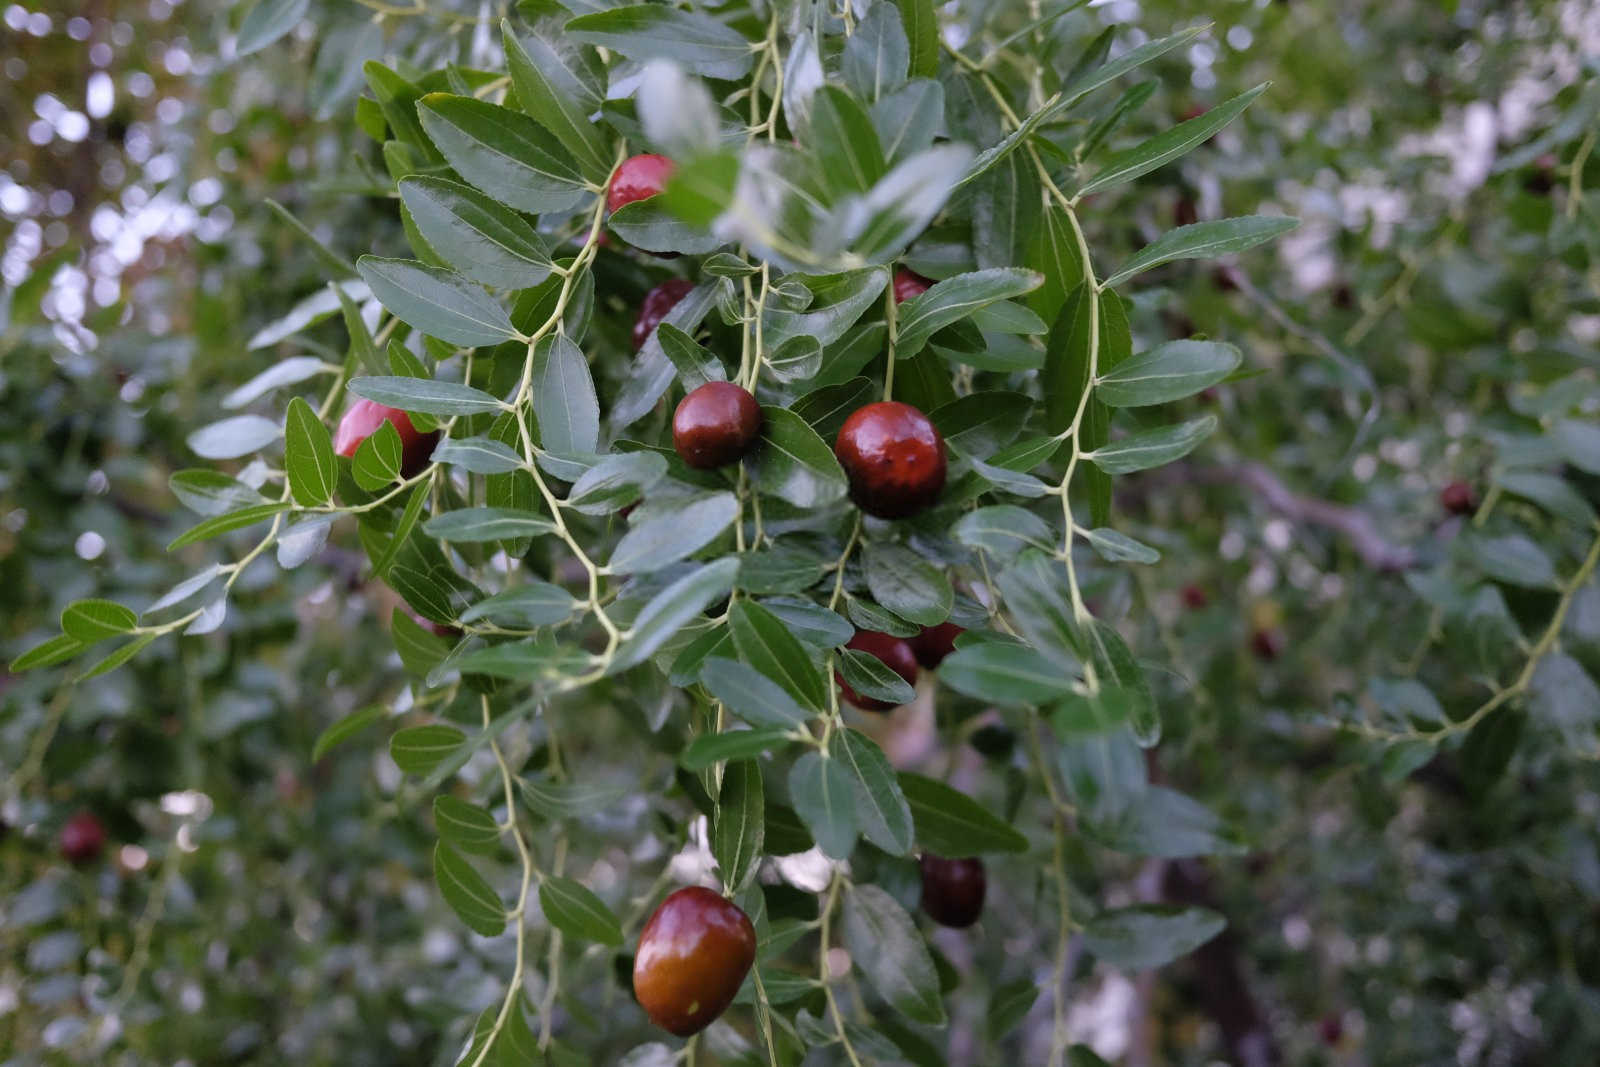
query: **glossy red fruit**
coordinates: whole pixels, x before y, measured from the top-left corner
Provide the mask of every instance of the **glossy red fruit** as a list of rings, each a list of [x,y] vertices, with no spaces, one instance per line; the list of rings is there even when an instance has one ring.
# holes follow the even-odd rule
[[[352,404],[341,419],[334,438],[334,447],[337,454],[347,457],[353,456],[361,444],[387,421],[394,425],[402,442],[401,475],[408,478],[416,475],[426,467],[440,436],[437,430],[425,433],[417,431],[406,412],[361,397]]]
[[[1192,584],[1184,587],[1181,594],[1184,606],[1192,610],[1199,610],[1205,608],[1209,601],[1206,591],[1199,585]]]
[[[636,352],[644,346],[650,335],[671,310],[695,287],[689,280],[675,278],[661,283],[650,290],[643,299],[632,332],[633,347]]]
[[[920,295],[933,285],[933,281],[903,267],[896,269],[893,280],[894,297],[897,304]]]
[[[106,842],[106,833],[100,821],[90,812],[82,811],[72,816],[63,826],[59,835],[59,846],[62,856],[70,863],[81,866],[91,863],[100,857]]]
[[[1276,660],[1284,652],[1284,637],[1278,629],[1268,627],[1255,630],[1252,634],[1250,644],[1253,654],[1259,659],[1270,662]]]
[[[886,633],[875,631],[857,630],[844,647],[861,651],[876,657],[909,684],[915,685],[917,677],[917,657],[910,642]],[[864,711],[887,712],[897,706],[891,703],[859,694],[846,683],[840,673],[836,671],[835,675],[843,700]]]
[[[920,858],[922,885],[921,907],[936,923],[953,928],[966,928],[976,923],[982,912],[986,891],[986,874],[981,858],[948,859],[925,853]]]
[[[662,902],[643,929],[634,962],[633,982],[636,999],[654,1024],[682,1038],[695,1034],[713,1022],[731,1003],[755,958],[757,939],[752,923],[741,909],[715,892],[700,886],[676,890]]]
[[[706,382],[689,393],[679,402],[674,414],[672,431],[674,448],[687,465],[696,469],[712,469],[736,462],[746,454],[756,442],[762,425],[762,413],[754,395],[729,381]]]
[[[858,409],[847,418],[837,437],[834,451],[849,479],[851,499],[867,514],[886,519],[904,518],[924,510],[937,502],[945,482],[947,463],[943,438],[928,417],[910,404],[883,400]]]
[[[1448,512],[1455,515],[1468,515],[1474,512],[1477,506],[1476,496],[1471,486],[1463,481],[1455,481],[1444,487],[1439,496],[1440,505]]]
[[[607,209],[613,212],[630,203],[657,195],[662,192],[675,166],[672,160],[664,156],[653,154],[641,154],[629,158],[619,165],[612,178],[607,193]]]
[[[1330,1047],[1335,1047],[1342,1041],[1344,1027],[1342,1016],[1337,1013],[1330,1013],[1322,1018],[1319,1023],[1319,1035],[1324,1044]]]
[[[955,651],[955,641],[958,636],[965,632],[964,628],[952,622],[947,621],[932,627],[924,627],[921,632],[909,641],[918,663],[923,667],[930,670],[936,669],[943,659]]]

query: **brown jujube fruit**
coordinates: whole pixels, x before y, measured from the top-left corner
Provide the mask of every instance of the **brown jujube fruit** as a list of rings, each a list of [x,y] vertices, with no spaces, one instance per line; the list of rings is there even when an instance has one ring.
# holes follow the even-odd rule
[[[1441,490],[1439,497],[1441,506],[1448,512],[1455,515],[1468,515],[1475,511],[1477,506],[1476,495],[1468,482],[1458,480],[1450,483]]]
[[[930,670],[936,669],[944,659],[955,651],[955,641],[958,636],[965,632],[964,628],[952,622],[947,621],[935,626],[923,628],[910,642],[918,663],[923,667]]]
[[[649,290],[643,299],[632,330],[633,350],[638,351],[643,347],[650,335],[667,315],[695,286],[687,280],[674,278],[661,283]]]
[[[726,381],[705,383],[690,392],[678,403],[673,420],[673,443],[675,450],[688,466],[697,469],[712,469],[736,462],[750,451],[758,438],[762,424],[762,413],[754,396],[739,386]]]
[[[74,865],[81,866],[94,862],[102,854],[106,841],[105,829],[95,815],[86,811],[81,811],[72,816],[63,826],[59,835],[59,846],[62,857]]]
[[[741,909],[712,890],[700,886],[677,890],[664,900],[644,927],[634,961],[633,982],[636,999],[654,1024],[682,1038],[699,1032],[720,1016],[733,999],[755,959],[757,940],[752,923]]]
[[[893,279],[894,298],[897,304],[920,295],[932,287],[932,281],[904,267],[896,269]]]
[[[424,433],[417,430],[406,412],[361,397],[353,403],[342,417],[334,437],[334,449],[339,456],[352,457],[362,443],[388,421],[394,426],[402,441],[401,473],[402,478],[412,478],[426,467],[441,435],[436,430]]]
[[[917,678],[917,659],[911,643],[904,639],[878,631],[857,630],[844,647],[864,652],[880,660],[910,685],[915,685]],[[863,711],[886,712],[897,706],[889,702],[861,695],[846,683],[842,675],[836,670],[835,677],[842,699]]]
[[[924,852],[919,862],[922,879],[921,907],[936,923],[953,928],[966,928],[976,923],[982,912],[986,891],[986,873],[981,858],[946,859]]]
[[[929,418],[914,406],[896,401],[882,401],[862,406],[848,417],[836,438],[835,453],[849,480],[850,498],[867,514],[886,519],[906,518],[936,504],[945,483],[947,464],[944,440]]]

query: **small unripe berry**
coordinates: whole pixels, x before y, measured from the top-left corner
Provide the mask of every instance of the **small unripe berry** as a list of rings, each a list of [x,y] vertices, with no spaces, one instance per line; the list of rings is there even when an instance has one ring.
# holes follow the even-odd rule
[[[707,382],[687,394],[678,405],[674,413],[672,434],[674,449],[689,467],[697,469],[712,469],[736,462],[746,454],[757,441],[763,421],[760,408],[754,396],[743,388],[730,382]]]
[[[905,518],[928,508],[937,501],[945,483],[947,463],[943,438],[926,415],[912,405],[891,401],[881,401],[863,406],[848,417],[836,438],[835,453],[849,479],[851,499],[867,514],[886,519]]]
[[[633,968],[633,985],[636,998],[653,1023],[682,1038],[698,1033],[723,1013],[738,991],[755,958],[757,941],[752,922],[738,906],[704,887],[688,887],[668,895],[643,928]]]
[[[965,632],[964,628],[952,622],[947,621],[932,627],[924,627],[910,642],[918,663],[923,667],[930,670],[936,669],[945,658],[955,651],[955,641],[958,636]]]
[[[674,168],[674,162],[667,157],[655,154],[641,154],[629,158],[619,165],[612,178],[607,191],[607,209],[613,212],[627,204],[652,197],[662,192]]]
[[[427,465],[440,436],[437,430],[422,434],[415,428],[407,413],[361,397],[355,401],[342,417],[334,437],[334,449],[339,456],[352,457],[363,442],[379,429],[383,422],[389,421],[399,433],[402,446],[401,477],[410,478],[421,472]]]
[[[880,660],[909,684],[914,686],[917,679],[917,657],[910,642],[886,633],[858,629],[844,647],[864,652]],[[886,712],[891,710],[897,705],[859,694],[845,682],[842,675],[836,671],[835,676],[842,698],[847,702],[864,711]]]
[[[651,334],[672,309],[695,287],[689,280],[674,278],[659,284],[647,292],[641,303],[632,331],[633,348],[636,352],[644,346]]]
[[[904,267],[896,269],[893,279],[894,298],[897,304],[920,295],[928,290],[933,285],[932,281]]]
[[[1476,496],[1471,486],[1464,481],[1454,481],[1445,486],[1438,497],[1441,505],[1448,513],[1456,515],[1471,515],[1476,509],[1477,505]]]
[[[82,811],[72,816],[62,827],[59,837],[60,854],[69,862],[78,866],[84,866],[97,860],[103,851],[106,841],[106,833],[100,821],[90,812]]]
[[[921,907],[936,923],[953,928],[966,928],[976,923],[982,912],[986,891],[986,871],[980,858],[946,859],[924,852],[919,862],[922,881]]]

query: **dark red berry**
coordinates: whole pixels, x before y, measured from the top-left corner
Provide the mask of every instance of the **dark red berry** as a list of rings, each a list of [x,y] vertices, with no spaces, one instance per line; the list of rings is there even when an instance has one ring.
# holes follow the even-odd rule
[[[1176,203],[1174,210],[1174,223],[1178,226],[1191,225],[1198,221],[1197,206],[1193,198],[1189,196],[1181,196]]]
[[[1275,628],[1268,627],[1255,630],[1252,634],[1250,644],[1251,650],[1256,657],[1264,661],[1274,661],[1283,653],[1285,641],[1281,632]]]
[[[644,927],[634,961],[633,985],[636,998],[653,1023],[682,1038],[695,1034],[713,1022],[731,1003],[755,958],[757,939],[752,923],[739,907],[709,889],[691,886],[672,893],[660,905]]]
[[[1339,1013],[1331,1013],[1324,1016],[1319,1023],[1319,1035],[1324,1044],[1330,1047],[1337,1046],[1341,1041],[1343,1034],[1343,1019]]]
[[[922,887],[921,907],[936,923],[953,928],[966,928],[976,923],[982,912],[986,891],[986,875],[984,866],[980,858],[946,859],[924,852],[920,860]]]
[[[1207,606],[1209,599],[1205,589],[1198,585],[1191,584],[1184,587],[1181,594],[1184,605],[1191,610],[1200,610]]]
[[[82,811],[72,816],[63,826],[59,835],[59,846],[61,854],[68,862],[78,866],[83,866],[93,862],[100,857],[106,842],[106,833],[100,821],[90,812]]]
[[[712,469],[736,462],[746,454],[756,442],[762,425],[762,413],[754,395],[729,381],[706,382],[687,394],[679,403],[674,414],[672,431],[674,448],[688,466],[698,469]]]
[[[675,278],[661,283],[650,290],[643,299],[632,332],[633,347],[636,352],[642,348],[654,330],[667,315],[695,286],[688,280]]]
[[[388,420],[398,431],[402,445],[401,472],[402,477],[410,478],[421,472],[427,465],[440,436],[437,430],[422,434],[416,429],[406,412],[362,398],[355,401],[342,417],[334,438],[334,447],[337,454],[346,457],[353,456],[361,444]]]
[[[868,404],[850,415],[839,432],[834,451],[849,479],[851,499],[867,514],[886,519],[903,518],[929,508],[937,501],[945,483],[947,463],[943,438],[926,415],[912,405],[891,401]]]
[[[875,631],[857,630],[844,647],[864,652],[880,660],[909,684],[914,686],[917,679],[917,657],[910,642],[886,633]],[[852,689],[836,670],[835,675],[842,699],[863,711],[886,712],[893,709],[896,705],[879,699],[863,696]]]
[[[932,281],[904,267],[896,269],[893,280],[894,297],[897,304],[920,295],[925,292],[933,285]]]
[[[1454,481],[1444,487],[1439,496],[1440,505],[1448,512],[1455,515],[1469,515],[1475,511],[1477,506],[1476,496],[1471,486],[1463,481]]]
[[[1219,291],[1228,292],[1236,291],[1239,287],[1236,268],[1229,266],[1223,265],[1215,267],[1212,273],[1213,284]]]
[[[614,212],[627,204],[652,197],[661,193],[674,168],[673,161],[664,156],[653,154],[642,154],[631,157],[620,164],[613,175],[607,193],[607,209]]]
[[[936,669],[943,659],[955,651],[955,639],[966,630],[957,624],[948,621],[932,627],[924,627],[910,642],[918,663],[923,667],[930,670]]]

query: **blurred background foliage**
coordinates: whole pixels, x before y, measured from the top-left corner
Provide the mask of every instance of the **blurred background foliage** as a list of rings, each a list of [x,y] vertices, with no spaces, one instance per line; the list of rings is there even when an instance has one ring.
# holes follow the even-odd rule
[[[1124,622],[1136,650],[1173,668],[1153,770],[1237,823],[1252,851],[1208,864],[1131,862],[1100,890],[1113,898],[1203,900],[1229,917],[1229,938],[1153,978],[1083,964],[1073,986],[1075,1035],[1115,1062],[1146,1063],[1592,1064],[1600,1053],[1600,737],[1600,584],[1561,595],[1524,568],[1571,577],[1589,550],[1600,483],[1595,454],[1567,440],[1600,414],[1599,84],[1600,8],[1585,1],[1380,0],[1332,4],[1292,1],[1211,4],[1212,34],[1151,68],[1160,85],[1133,138],[1270,79],[1270,95],[1212,143],[1085,219],[1108,262],[1181,222],[1276,209],[1303,219],[1299,232],[1238,267],[1179,264],[1151,277],[1132,302],[1136,347],[1197,333],[1238,343],[1255,374],[1196,400],[1222,415],[1223,431],[1177,471],[1135,480],[1118,507],[1163,562],[1095,572],[1097,612]],[[220,631],[155,645],[126,669],[69,689],[59,671],[0,677],[0,1063],[451,1063],[465,1040],[463,1021],[496,996],[509,945],[470,937],[443,911],[428,875],[425,801],[369,738],[311,763],[312,739],[337,716],[405,689],[385,631],[393,597],[362,584],[362,557],[339,537],[321,558],[287,573],[264,561],[245,578]],[[211,557],[164,547],[188,523],[165,486],[170,472],[194,464],[183,441],[231,389],[283,354],[340,354],[339,323],[255,348],[256,334],[320,290],[324,264],[266,200],[277,200],[340,253],[389,252],[402,240],[375,145],[350,121],[365,59],[483,63],[492,44],[466,20],[411,17],[321,0],[283,41],[238,57],[247,4],[89,2],[71,13],[33,0],[0,13],[0,643],[9,658],[51,633],[61,605],[89,594],[146,603]],[[589,879],[602,894],[642,888],[682,840],[639,794],[587,819]],[[1053,934],[1023,864],[991,873],[1018,906],[991,909],[989,937],[935,940],[962,972],[1007,976]],[[1408,680],[1423,683],[1445,724],[1462,720],[1519,675],[1560,603],[1566,610],[1536,672],[1459,746],[1381,742],[1404,725],[1375,715]],[[1196,17],[1177,0],[1111,0],[1051,25],[1063,66],[1107,23],[1163,33]],[[592,777],[635,782],[642,753],[614,715],[594,715],[577,741]],[[110,830],[106,862],[75,871],[56,856],[55,832],[77,810],[93,810]],[[598,957],[565,990],[567,1012],[620,1013],[628,996]],[[1531,463],[1562,470],[1574,492],[1553,509],[1503,485],[1505,472]],[[949,1062],[985,1063],[982,996],[956,1008]],[[1520,573],[1486,572],[1484,544],[1519,538]],[[1438,494],[1464,480],[1481,506],[1476,518],[1446,515]],[[635,1011],[616,1016],[616,1055],[646,1033]],[[963,3],[953,21],[1013,18],[1004,4]],[[1049,1018],[1042,1000],[1022,1032],[1021,1063]],[[972,775],[986,757],[950,753]]]

